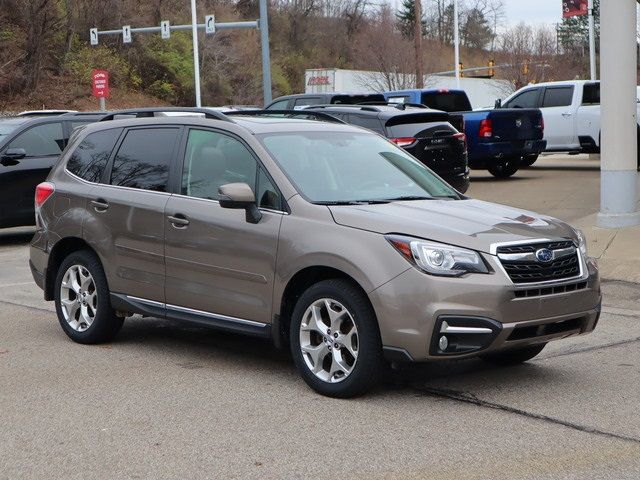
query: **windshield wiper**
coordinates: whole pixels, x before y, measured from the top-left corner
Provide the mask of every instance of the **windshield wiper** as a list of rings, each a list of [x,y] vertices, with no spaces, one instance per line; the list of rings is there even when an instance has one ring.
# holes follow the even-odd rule
[[[421,200],[433,200],[437,198],[432,196],[406,195],[408,196],[401,196],[393,198],[385,199],[388,201],[402,201]]]
[[[338,205],[363,205],[380,204],[384,204],[389,203],[389,200],[385,199],[383,200],[363,200],[341,201],[331,201],[315,202],[319,204],[333,206]]]

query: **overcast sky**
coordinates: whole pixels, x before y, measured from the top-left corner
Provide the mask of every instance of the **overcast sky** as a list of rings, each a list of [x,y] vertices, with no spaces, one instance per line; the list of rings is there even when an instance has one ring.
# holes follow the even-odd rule
[[[521,0],[503,0],[505,5],[507,23],[512,25],[517,24],[523,21],[530,24],[542,24],[540,23],[554,24],[560,22],[562,18],[562,4],[561,0],[537,0],[533,1]]]

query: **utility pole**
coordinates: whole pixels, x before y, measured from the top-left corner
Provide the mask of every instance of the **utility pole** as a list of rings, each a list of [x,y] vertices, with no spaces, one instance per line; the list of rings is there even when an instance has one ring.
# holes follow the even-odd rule
[[[414,0],[414,49],[415,57],[416,87],[418,89],[422,89],[424,85],[424,70],[422,50],[422,9],[421,0]]]
[[[260,0],[259,5],[259,12],[260,14],[259,25],[261,40],[262,63],[263,77],[263,98],[265,107],[272,101],[272,94],[270,62],[269,32],[268,23],[268,7],[267,0]]]

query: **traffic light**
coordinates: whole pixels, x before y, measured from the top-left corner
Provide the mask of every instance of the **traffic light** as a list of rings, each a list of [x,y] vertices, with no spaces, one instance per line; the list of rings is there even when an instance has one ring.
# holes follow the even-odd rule
[[[493,77],[495,73],[494,69],[495,63],[495,62],[492,58],[490,61],[489,59],[488,65],[489,69],[488,70],[488,75],[489,77]]]
[[[461,61],[458,65],[459,75],[460,77],[464,77],[464,65]]]

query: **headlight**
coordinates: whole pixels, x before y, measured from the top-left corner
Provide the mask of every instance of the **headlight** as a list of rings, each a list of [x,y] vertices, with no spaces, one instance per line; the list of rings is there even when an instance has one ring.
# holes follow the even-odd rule
[[[585,259],[588,255],[587,245],[586,238],[584,234],[581,230],[574,228],[573,229],[576,235],[578,242],[578,247],[582,255]]]
[[[385,237],[406,259],[425,272],[433,275],[450,276],[460,276],[466,273],[488,273],[487,267],[479,254],[475,251],[439,243],[395,235],[389,235]]]

